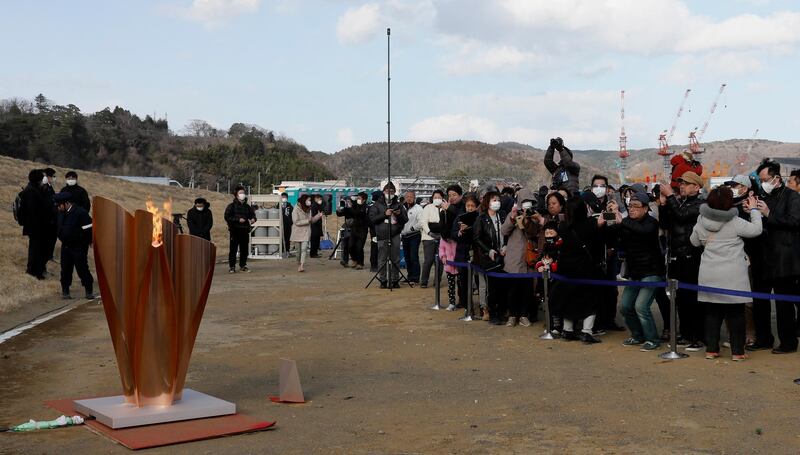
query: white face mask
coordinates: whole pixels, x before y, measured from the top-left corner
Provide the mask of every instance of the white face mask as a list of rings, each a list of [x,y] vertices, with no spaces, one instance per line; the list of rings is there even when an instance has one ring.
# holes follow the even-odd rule
[[[281,198],[281,202],[284,203],[288,202],[288,199],[286,198]]]
[[[629,196],[627,197],[625,197],[625,204],[628,205],[629,205],[631,201],[631,197]]]
[[[439,198],[437,198],[433,199],[433,202],[432,202],[435,207],[440,207],[442,204],[443,200]]]
[[[42,184],[44,185],[48,184],[48,177],[44,176],[42,180]]]
[[[205,207],[203,206],[196,206],[196,209],[199,211],[203,211]]]
[[[356,201],[358,205],[363,205],[364,201],[363,199],[357,199]]]
[[[392,193],[386,192],[384,194],[386,200],[388,201],[392,200],[392,199],[394,195]]]
[[[239,201],[244,201],[246,198],[246,194],[244,193],[238,193],[238,195],[237,196]]]
[[[318,199],[316,201],[317,206],[318,205],[322,205],[323,201]]]
[[[522,209],[524,210],[528,210],[532,208],[533,206],[532,202],[523,202],[522,205]]]
[[[312,201],[310,200],[306,200],[305,205],[309,207],[312,205]]]
[[[356,201],[357,197],[355,196],[350,196],[350,200],[352,201]]]
[[[771,194],[771,193],[777,186],[776,182],[775,184],[774,182],[774,178],[769,181],[761,184],[762,188],[766,194]]]
[[[501,207],[501,202],[499,201],[492,201],[490,204],[490,209],[494,211],[498,211]]]
[[[73,179],[67,179],[66,182],[68,186],[73,186],[77,184],[77,180]]]
[[[607,190],[606,187],[592,187],[592,193],[598,198],[603,198],[607,194]]]

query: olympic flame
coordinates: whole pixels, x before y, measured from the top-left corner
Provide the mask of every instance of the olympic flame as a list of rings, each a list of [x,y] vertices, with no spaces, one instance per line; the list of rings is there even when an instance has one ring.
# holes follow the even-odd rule
[[[172,208],[172,202],[171,198],[163,202],[163,209],[160,209],[153,201],[151,197],[148,197],[146,204],[147,211],[152,214],[153,219],[152,238],[152,247],[159,247],[163,242],[163,232],[161,218],[165,218],[170,219]]]

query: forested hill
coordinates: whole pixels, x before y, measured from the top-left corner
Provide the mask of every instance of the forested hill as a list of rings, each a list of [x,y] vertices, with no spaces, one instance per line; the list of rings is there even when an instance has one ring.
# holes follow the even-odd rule
[[[171,131],[166,119],[155,119],[148,115],[143,119],[120,106],[85,115],[74,105],[57,105],[40,94],[32,102],[20,98],[0,101],[0,154],[16,158],[109,174],[152,176],[169,176],[186,185],[194,172],[196,186],[215,188],[218,181],[225,187],[229,178],[233,184],[255,185],[260,171],[262,184],[276,183],[282,180],[316,180],[334,177],[303,145],[289,138],[277,136],[271,131],[252,125],[234,123],[227,131],[215,129],[202,120],[195,120],[185,127],[185,135],[178,135]]]

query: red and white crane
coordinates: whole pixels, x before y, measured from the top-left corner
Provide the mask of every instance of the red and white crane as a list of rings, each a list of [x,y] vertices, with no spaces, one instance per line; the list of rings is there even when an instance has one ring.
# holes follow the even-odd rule
[[[624,123],[625,118],[624,99],[625,91],[621,90],[621,108],[620,112],[621,128],[619,139],[619,153],[618,155],[620,159],[620,171],[621,183],[626,183],[627,159],[631,154],[627,151],[627,140]]]
[[[697,126],[689,135],[689,149],[692,153],[697,161],[701,161],[700,160],[698,155],[704,153],[705,149],[701,147],[699,142],[703,137],[708,127],[710,120],[716,109],[720,98],[728,84],[722,83],[720,88],[703,125],[699,132]]]
[[[664,174],[666,181],[670,181],[671,167],[670,160],[671,152],[669,149],[669,143],[673,136],[676,129],[677,123],[683,112],[685,104],[692,89],[687,89],[685,92],[679,108],[677,112],[672,125],[669,131],[665,130],[659,135],[659,146],[657,152],[663,158]]]
[[[748,146],[746,152],[740,154],[737,158],[736,169],[737,167],[737,173],[744,173],[746,170],[745,166],[749,159],[751,152],[756,141],[756,138],[759,132],[759,129],[756,129]]]

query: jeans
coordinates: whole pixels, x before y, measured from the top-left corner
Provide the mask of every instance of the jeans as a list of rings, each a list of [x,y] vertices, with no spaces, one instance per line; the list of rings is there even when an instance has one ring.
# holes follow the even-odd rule
[[[422,240],[424,257],[420,278],[420,283],[427,286],[429,282],[430,270],[434,266],[438,252],[438,240]],[[438,272],[441,280],[442,268],[437,268]]]
[[[399,259],[401,242],[400,239],[400,235],[395,235],[391,240],[391,252],[389,245],[389,240],[378,240],[378,266],[380,273],[378,276],[378,280],[383,283],[386,283],[387,273],[387,268],[388,266],[389,282],[388,284],[392,284],[399,281]],[[387,259],[391,258],[392,263],[387,265]]]
[[[420,273],[419,250],[421,241],[421,237],[418,233],[417,235],[413,235],[402,238],[402,245],[405,257],[406,264],[406,268],[408,275],[408,280],[415,283],[420,281]]]
[[[229,266],[231,269],[235,268],[237,251],[239,252],[239,263],[240,267],[245,267],[247,263],[247,259],[249,254],[249,241],[250,235],[249,230],[243,230],[241,231],[235,230],[230,232],[229,259]]]
[[[745,323],[744,312],[745,304],[734,304],[704,303],[706,310],[705,329],[706,341],[706,351],[712,353],[720,353],[720,348],[719,344],[720,338],[720,331],[724,319],[727,323],[730,336],[731,353],[734,355],[743,355],[745,343]]]
[[[656,288],[626,286],[622,294],[621,303],[621,312],[631,333],[631,337],[638,340],[649,341],[656,344],[660,344],[659,336],[656,327],[654,319],[650,308],[654,299]],[[647,276],[640,281],[645,282],[655,282],[662,281],[664,277],[656,276]]]

